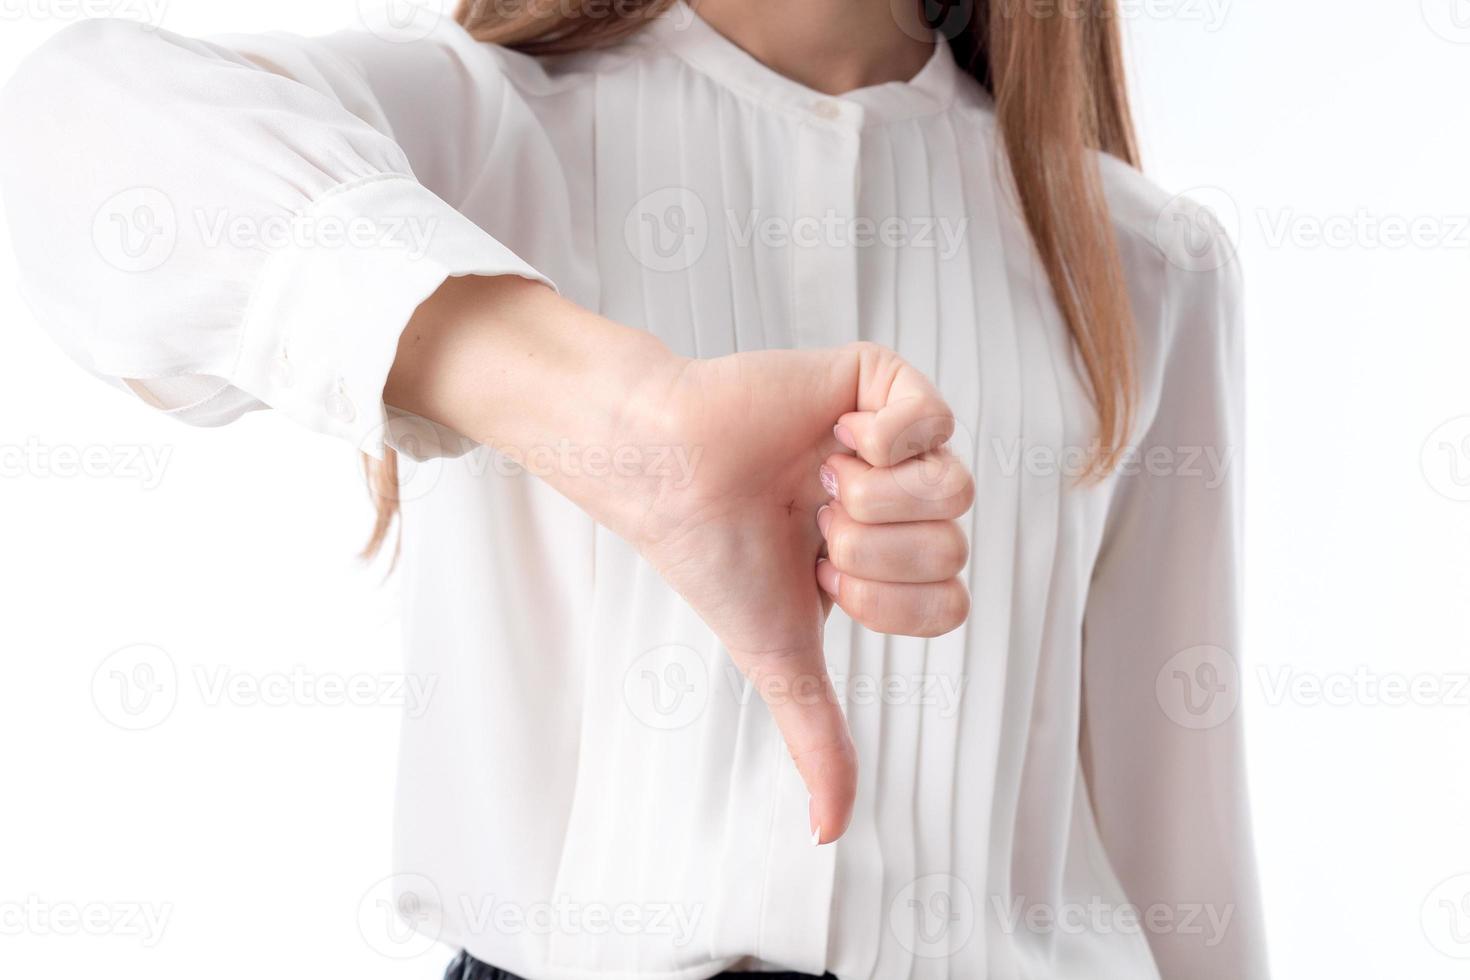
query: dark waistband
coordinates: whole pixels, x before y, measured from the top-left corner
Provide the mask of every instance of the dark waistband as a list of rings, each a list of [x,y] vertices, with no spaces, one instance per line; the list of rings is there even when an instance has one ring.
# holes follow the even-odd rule
[[[460,952],[445,971],[444,980],[524,980],[517,975],[480,961],[467,953]],[[830,972],[819,978],[812,975],[788,972],[768,973],[740,973],[728,972],[720,974],[718,980],[738,980],[743,977],[752,980],[837,980]]]

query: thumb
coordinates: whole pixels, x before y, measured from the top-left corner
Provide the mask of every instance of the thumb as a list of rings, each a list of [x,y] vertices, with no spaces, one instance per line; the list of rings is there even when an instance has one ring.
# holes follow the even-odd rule
[[[851,735],[826,668],[819,630],[810,643],[793,650],[736,657],[738,664],[768,707],[810,795],[810,828],[814,845],[836,841],[845,831],[852,816],[857,786],[857,758]]]

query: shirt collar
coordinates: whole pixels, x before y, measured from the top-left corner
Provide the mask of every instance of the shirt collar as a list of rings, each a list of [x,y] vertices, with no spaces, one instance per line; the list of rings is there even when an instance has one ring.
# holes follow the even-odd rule
[[[915,77],[905,82],[887,82],[832,96],[816,91],[767,67],[710,26],[683,0],[677,0],[650,28],[665,46],[692,66],[724,86],[774,107],[796,110],[814,119],[835,124],[862,125],[866,120],[891,121],[943,112],[953,101],[962,76],[946,40],[936,31],[934,53]]]

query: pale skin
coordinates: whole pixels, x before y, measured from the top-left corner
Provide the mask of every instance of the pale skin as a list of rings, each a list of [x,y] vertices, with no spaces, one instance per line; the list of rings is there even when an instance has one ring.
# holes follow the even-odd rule
[[[847,830],[856,794],[859,761],[824,663],[822,628],[834,601],[856,622],[876,632],[929,637],[952,631],[969,615],[969,591],[959,577],[969,555],[958,521],[974,500],[971,476],[945,447],[956,423],[933,383],[891,351],[868,343],[827,350],[771,350],[700,360],[678,357],[652,336],[579,307],[544,286],[514,277],[449,279],[420,307],[402,337],[385,393],[387,403],[441,423],[483,444],[524,452],[565,443],[611,450],[679,448],[697,462],[690,477],[679,474],[598,475],[557,471],[543,478],[597,521],[632,544],[711,628],[766,702],[811,795],[810,828],[814,843],[831,843]],[[703,0],[698,11],[712,25],[773,68],[828,94],[915,75],[933,50],[894,23],[888,0]]]

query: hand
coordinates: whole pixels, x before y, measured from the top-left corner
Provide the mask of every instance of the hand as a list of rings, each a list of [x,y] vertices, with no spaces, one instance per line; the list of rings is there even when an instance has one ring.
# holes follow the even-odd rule
[[[687,475],[614,478],[555,473],[547,481],[633,545],[712,629],[770,709],[812,797],[810,820],[814,843],[828,843],[846,831],[856,793],[857,763],[851,737],[827,672],[822,647],[823,624],[834,600],[858,622],[877,631],[936,636],[961,625],[968,613],[968,591],[956,576],[967,559],[965,537],[954,520],[969,508],[973,494],[970,476],[942,446],[954,432],[954,417],[930,382],[893,352],[869,343],[822,351],[759,351],[706,360],[678,358],[647,334],[611,323],[533,285],[494,279],[448,283],[423,308],[405,333],[385,396],[390,404],[442,422],[486,444],[521,449],[563,441],[619,449],[677,448],[695,464]]]
[[[936,636],[961,625],[969,611],[969,591],[957,577],[968,557],[967,539],[954,519],[968,510],[974,493],[970,475],[952,454],[938,447],[954,433],[953,415],[928,380],[889,350],[865,343],[835,350],[749,352],[706,361],[682,361],[673,380],[643,390],[648,403],[637,414],[658,423],[622,439],[685,446],[699,462],[688,485],[663,485],[639,519],[612,528],[627,537],[718,635],[733,659],[768,704],[812,796],[811,828],[815,842],[833,841],[845,831],[856,791],[857,766],[848,729],[826,671],[821,630],[833,598],[856,621],[879,632]]]

